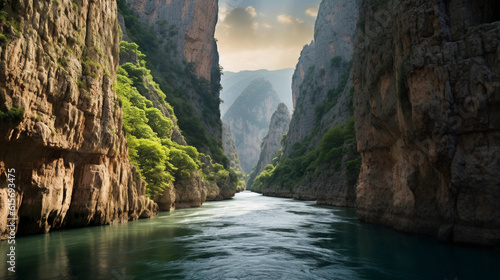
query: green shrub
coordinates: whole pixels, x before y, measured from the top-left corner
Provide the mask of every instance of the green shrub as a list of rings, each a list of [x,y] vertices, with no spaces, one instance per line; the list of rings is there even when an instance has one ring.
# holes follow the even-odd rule
[[[7,22],[8,14],[6,11],[0,11],[0,22]]]
[[[178,63],[176,57],[177,47],[174,41],[167,36],[174,36],[178,31],[176,25],[168,25],[168,21],[159,21],[152,25],[142,23],[134,10],[130,9],[126,0],[117,0],[119,11],[124,18],[127,34],[134,43],[120,42],[120,52],[135,52],[139,60],[137,64],[132,63],[123,65],[118,73],[123,85],[126,77],[130,82],[129,86],[135,88],[139,94],[147,98],[150,91],[153,88],[173,119],[179,126],[188,144],[194,146],[196,150],[205,153],[209,153],[214,161],[221,164],[228,171],[230,176],[229,160],[222,151],[222,143],[207,133],[204,124],[215,126],[220,125],[220,117],[217,113],[221,101],[218,97],[221,87],[219,81],[221,73],[213,70],[211,81],[198,78],[193,72],[192,66],[188,62]],[[166,133],[150,122],[150,118],[146,115],[147,123],[161,140]],[[193,106],[193,100],[200,106],[201,116],[197,115]],[[158,32],[167,34],[164,38],[165,42],[161,43],[156,36]]]
[[[24,109],[19,107],[13,107],[7,111],[0,111],[0,122],[3,123],[7,124],[10,126],[15,126],[17,125],[23,120],[24,116]]]
[[[292,150],[290,154],[287,158],[281,159],[274,165],[268,165],[264,171],[257,176],[250,188],[253,190],[260,191],[266,188],[276,187],[290,189],[296,186],[303,180],[306,175],[314,176],[319,166],[333,164],[334,171],[340,171],[342,158],[346,152],[345,145],[350,143],[355,142],[354,121],[352,117],[343,125],[338,125],[331,128],[323,135],[319,145],[308,151],[307,149],[310,145],[310,137],[305,138],[302,142],[297,142],[292,146]],[[346,167],[348,174],[348,181],[352,182],[352,178],[356,178],[359,173],[360,157],[354,160],[346,162]]]

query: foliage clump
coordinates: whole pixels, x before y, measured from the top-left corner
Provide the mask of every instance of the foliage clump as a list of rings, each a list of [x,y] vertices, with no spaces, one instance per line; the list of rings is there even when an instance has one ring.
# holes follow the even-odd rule
[[[19,107],[12,107],[12,108],[6,111],[2,110],[0,110],[0,122],[6,124],[10,126],[15,126],[21,122],[23,120],[24,116],[24,109]]]
[[[137,45],[133,43],[121,42],[119,51],[128,52],[136,52],[138,59],[137,63],[128,62],[118,68],[115,88],[123,110],[123,125],[128,143],[129,157],[132,163],[137,166],[141,175],[147,184],[146,193],[153,198],[162,193],[172,182],[189,180],[193,173],[200,172],[205,180],[212,180],[218,183],[226,182],[231,177],[230,171],[225,170],[222,165],[212,164],[210,157],[198,152],[195,147],[181,145],[171,140],[172,131],[175,127],[175,116],[172,107],[167,103],[163,101],[166,106],[170,116],[166,116],[149,100],[141,94],[148,90],[154,91],[163,100],[166,96],[153,80],[150,70],[146,68],[145,57],[138,49]]]
[[[194,146],[199,150],[211,155],[215,161],[221,164],[229,170],[229,160],[224,154],[222,148],[222,142],[210,136],[205,128],[204,123],[213,126],[222,126],[220,116],[213,113],[219,110],[220,101],[219,94],[221,87],[219,80],[221,72],[213,71],[211,81],[196,76],[193,63],[185,61],[181,63],[176,58],[178,50],[175,41],[170,38],[177,34],[178,30],[176,26],[165,21],[159,21],[152,25],[148,25],[141,22],[135,12],[130,8],[125,0],[118,0],[118,11],[123,15],[128,35],[132,41],[138,44],[141,51],[148,56],[143,59],[146,67],[150,70],[162,92],[166,95],[165,100],[175,108],[179,126],[182,130],[185,138],[189,144]],[[193,101],[200,107],[201,117],[196,114]],[[190,96],[189,92],[195,92],[194,101]],[[166,35],[158,38],[157,33]]]
[[[353,145],[347,145],[355,142],[354,121],[352,117],[343,125],[338,125],[331,128],[323,135],[319,145],[309,151],[310,137],[306,138],[301,142],[297,142],[292,146],[292,150],[289,156],[284,158],[279,154],[277,159],[273,160],[273,164],[267,165],[264,171],[259,174],[250,188],[256,191],[261,191],[267,188],[284,188],[290,190],[297,185],[307,176],[314,176],[320,166],[325,164],[334,166],[335,171],[339,171],[342,157],[351,151],[347,147]],[[349,183],[353,183],[351,178],[356,178],[359,173],[360,165],[360,156],[358,155],[354,158],[346,163]]]

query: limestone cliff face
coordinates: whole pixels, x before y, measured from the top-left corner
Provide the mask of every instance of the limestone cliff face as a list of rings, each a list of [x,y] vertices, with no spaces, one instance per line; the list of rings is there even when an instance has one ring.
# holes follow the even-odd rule
[[[321,3],[315,26],[314,41],[303,49],[294,73],[292,83],[292,91],[295,109],[285,141],[281,163],[289,159],[299,161],[298,157],[311,158],[327,132],[337,126],[345,125],[352,116],[352,91],[351,62],[354,50],[354,38],[358,8],[357,1],[344,1],[326,0]],[[261,191],[266,195],[293,197],[298,199],[315,200],[323,204],[354,207],[356,182],[351,173],[357,178],[356,167],[351,170],[346,169],[347,162],[355,160],[357,156],[356,149],[352,143],[347,143],[342,147],[338,147],[341,152],[336,156],[303,170],[303,175],[295,180],[292,186],[285,186],[279,180]]]
[[[270,120],[272,115],[279,103],[279,99],[270,82],[262,78],[260,78],[251,82],[248,86],[235,101],[223,117],[223,119],[229,126],[233,135],[240,158],[242,168],[244,172],[249,173],[257,162],[260,154],[260,145],[268,129]]]
[[[145,184],[128,161],[126,143],[122,129],[122,114],[112,87],[118,63],[118,28],[115,1],[26,1],[22,0],[4,7],[11,22],[1,21],[0,28],[8,40],[0,45],[0,109],[4,112],[14,107],[24,108],[24,114],[19,123],[0,122],[0,230],[4,238],[6,234],[7,202],[6,169],[16,168],[17,199],[15,207],[20,219],[18,232],[22,234],[37,233],[65,227],[106,224],[155,215],[159,206],[144,196]]]
[[[500,18],[498,1],[434,0],[430,1],[391,1],[362,4],[357,36],[354,69],[354,102],[358,151],[362,153],[362,165],[357,192],[358,215],[361,220],[388,225],[400,230],[434,235],[446,240],[496,246],[500,245],[500,178],[497,173],[500,168],[500,98]]]
[[[282,149],[281,141],[284,134],[288,131],[290,120],[290,115],[289,111],[287,107],[284,103],[280,103],[275,111],[272,116],[271,119],[267,135],[264,138],[261,145],[261,150],[259,159],[257,163],[254,167],[249,177],[247,184],[247,189],[251,190],[251,186],[255,178],[265,169],[266,165],[271,164],[274,157],[276,157],[278,151]]]

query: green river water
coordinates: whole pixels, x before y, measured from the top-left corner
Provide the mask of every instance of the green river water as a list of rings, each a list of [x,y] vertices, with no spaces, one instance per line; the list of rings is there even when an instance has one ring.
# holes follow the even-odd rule
[[[442,280],[489,279],[500,279],[500,251],[464,247],[440,243],[432,239],[398,232],[384,227],[358,222],[354,209],[335,208],[318,206],[313,203],[261,196],[254,193],[244,192],[237,194],[233,200],[206,203],[200,208],[183,209],[162,213],[156,218],[108,226],[94,227],[54,232],[43,235],[16,238],[16,274],[7,271],[7,259],[8,245],[5,241],[0,244],[0,279],[246,279],[438,279]]]

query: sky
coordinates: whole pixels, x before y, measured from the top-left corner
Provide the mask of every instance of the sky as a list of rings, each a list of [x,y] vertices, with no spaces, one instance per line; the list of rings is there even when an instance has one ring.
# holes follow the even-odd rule
[[[219,0],[219,15],[215,36],[218,41],[218,45],[220,57],[220,65],[227,71],[257,70],[262,69],[272,70],[295,67],[303,46],[310,43],[313,38],[314,24],[316,18],[320,0]]]

